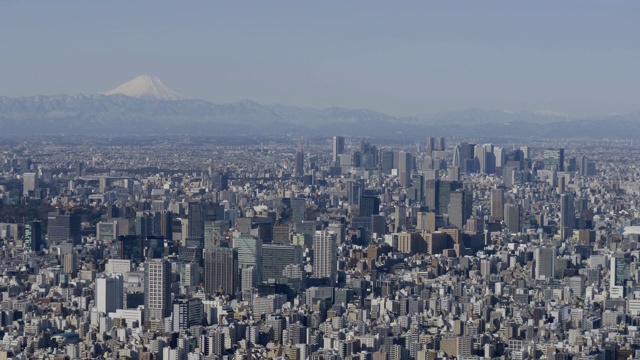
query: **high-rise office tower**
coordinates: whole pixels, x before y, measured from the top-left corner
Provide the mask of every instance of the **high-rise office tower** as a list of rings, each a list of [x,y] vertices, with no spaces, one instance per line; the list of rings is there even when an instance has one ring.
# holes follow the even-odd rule
[[[43,229],[42,222],[38,220],[29,222],[25,225],[24,248],[29,250],[36,251],[36,252],[41,250],[43,246]]]
[[[179,298],[174,300],[173,304],[172,318],[173,332],[180,332],[180,330],[188,329],[193,326],[200,325],[204,316],[204,312],[202,300],[199,298],[191,297],[193,298]]]
[[[149,320],[154,319],[161,320],[171,315],[171,264],[165,259],[153,259],[144,263],[144,315],[145,320]]]
[[[504,193],[502,189],[493,188],[495,189],[491,189],[491,220],[497,222],[504,221]]]
[[[355,168],[358,168],[362,166],[362,153],[359,151],[354,151],[351,157],[351,166]],[[343,164],[341,159],[341,165]]]
[[[433,151],[435,150],[435,139],[432,137],[428,137],[426,142],[425,155],[427,156],[431,156]]]
[[[101,313],[107,314],[111,312],[114,312],[118,309],[122,309],[124,305],[123,280],[122,275],[113,275],[96,279],[96,308]]]
[[[609,292],[611,298],[624,298],[626,294],[625,288],[626,282],[630,277],[630,265],[631,263],[630,258],[626,257],[625,254],[615,252],[611,258],[609,275],[610,273]]]
[[[96,236],[98,241],[107,242],[112,241],[117,238],[118,234],[118,221],[112,221],[107,222],[103,221],[99,221],[96,226]]]
[[[438,202],[436,210],[439,215],[446,214],[449,212],[450,198],[450,194],[454,191],[462,188],[462,183],[453,181],[445,181],[439,181],[438,198]]]
[[[393,151],[386,151],[386,150],[381,152],[380,159],[380,169],[383,173],[387,174],[391,174],[392,170],[394,167],[394,155]]]
[[[460,181],[460,167],[458,166],[450,166],[449,168],[448,166],[447,172],[448,180],[453,181]]]
[[[257,276],[258,270],[253,266],[246,266],[241,269],[240,273],[241,283],[240,290],[241,288],[242,298],[244,300],[248,300],[252,298],[253,289],[257,287],[258,283]]]
[[[419,173],[414,173],[411,177],[411,185],[412,189],[415,189],[416,195],[416,200],[415,198],[416,203],[422,204],[424,200],[425,178],[423,174]]]
[[[536,279],[539,279],[543,277],[547,279],[552,279],[555,277],[556,269],[556,247],[538,247],[535,252],[535,262],[536,260],[535,273]]]
[[[274,279],[278,280],[282,277],[282,273],[285,267],[290,264],[302,264],[302,246],[288,245],[264,244],[262,251],[263,256],[262,263],[262,276],[264,280]]]
[[[295,224],[306,220],[306,199],[302,198],[292,198],[290,199],[292,214],[292,223]]]
[[[118,237],[114,243],[118,246],[118,255],[120,259],[132,260],[140,264],[144,259],[145,241],[141,236],[137,235],[123,235]]]
[[[413,160],[411,153],[404,151],[399,151],[399,158],[398,171],[400,183],[401,186],[406,188],[410,186],[410,178],[412,170]]]
[[[233,239],[233,248],[237,249],[238,257],[238,269],[241,271],[243,267],[253,266],[256,270],[258,282],[263,278],[261,272],[262,268],[262,261],[263,257],[262,250],[262,241],[252,236],[248,236],[242,235]]]
[[[160,235],[165,239],[169,241],[173,241],[173,231],[172,227],[173,221],[173,216],[171,211],[163,210],[160,214]]]
[[[471,217],[472,213],[472,204],[473,198],[471,192],[464,190],[459,189],[450,193],[450,203],[448,212],[449,218],[449,223],[459,229],[463,229],[463,227],[466,223],[467,219]]]
[[[207,220],[204,224],[204,232],[203,249],[210,249],[214,247],[219,245],[215,244],[214,233],[214,227],[213,225],[214,221]]]
[[[483,173],[487,173],[486,169],[487,161],[487,153],[484,145],[475,145],[474,152],[474,170],[477,172]]]
[[[500,147],[495,147],[494,146],[493,151],[494,167],[495,168],[502,168],[506,161],[506,153],[504,148]]]
[[[558,149],[548,149],[544,150],[544,169],[549,170],[564,171],[564,151],[563,147]]]
[[[34,192],[38,187],[38,174],[36,173],[28,173],[28,172],[23,174],[23,195],[25,196],[29,196],[29,195],[34,193]]]
[[[362,140],[360,144],[361,164],[365,169],[372,169],[376,167],[378,159],[378,152],[376,146],[372,145],[368,142]]]
[[[437,138],[436,137],[435,147],[434,145],[434,150],[439,151],[445,151],[446,149],[446,147],[445,138],[441,137]]]
[[[295,155],[294,174],[295,177],[301,178],[304,174],[304,154],[301,147],[299,147],[298,150]]]
[[[378,196],[366,195],[360,197],[359,203],[360,211],[360,217],[368,217],[379,214],[380,200]]]
[[[219,247],[227,243],[226,237],[229,230],[230,230],[229,221],[225,220],[218,220],[214,221],[209,221],[205,222],[205,234],[204,249],[210,249],[215,247]]]
[[[320,278],[329,278],[333,281],[336,281],[337,265],[336,236],[335,232],[323,231],[316,231],[313,240],[313,277]]]
[[[140,211],[136,213],[135,223],[134,223],[135,235],[140,237],[141,239],[145,239],[149,236],[155,235],[154,230],[154,216],[147,212]]]
[[[347,184],[349,184],[348,191],[348,199],[349,205],[358,205],[359,203],[360,198],[364,191],[363,192],[364,185],[362,181],[356,181],[358,180],[354,181],[351,181]]]
[[[65,254],[63,258],[63,269],[65,274],[68,274],[75,278],[77,272],[78,266],[77,254],[74,250],[72,252]]]
[[[405,206],[401,205],[397,205],[395,208],[395,218],[394,231],[397,232],[402,231],[402,228],[407,225],[406,208]]]
[[[466,142],[462,142],[460,145],[459,155],[460,157],[460,168],[463,173],[470,173],[475,171],[474,168],[475,144],[470,144]]]
[[[50,212],[48,215],[47,233],[49,242],[56,244],[69,241],[76,245],[80,244],[82,239],[81,232],[81,218],[79,214],[75,213],[66,213]]]
[[[205,292],[208,294],[220,293],[234,297],[238,289],[238,253],[236,249],[230,248],[215,247],[204,251],[204,282]]]
[[[504,205],[504,215],[505,219],[504,220],[506,227],[510,233],[516,233],[520,231],[520,209],[519,205],[508,203]]]
[[[201,269],[200,265],[196,262],[185,262],[187,263],[182,263],[180,277],[180,282],[182,286],[195,287],[199,286],[201,283]]]
[[[332,161],[335,166],[339,166],[340,165],[339,160],[339,155],[344,153],[345,147],[345,141],[344,137],[340,136],[335,136],[333,137],[332,148]]]
[[[459,144],[454,147],[452,165],[455,166],[460,167],[462,162],[461,161],[461,153],[460,155],[461,149],[461,145]]]
[[[483,146],[485,150],[485,160],[484,173],[491,174],[495,173],[496,171],[496,157],[494,152],[494,148],[495,148],[493,144],[485,144]]]
[[[429,210],[432,211],[437,212],[439,207],[439,194],[440,180],[431,179],[426,181],[425,186],[425,202]]]
[[[575,210],[574,197],[572,193],[565,193],[561,195],[560,224],[560,235],[563,240],[569,238],[573,236],[573,231],[575,227]]]
[[[203,203],[193,201],[195,202],[189,202],[188,207],[188,216],[187,237],[184,245],[191,246],[198,246],[203,249],[204,245],[204,238],[205,216],[205,208]]]

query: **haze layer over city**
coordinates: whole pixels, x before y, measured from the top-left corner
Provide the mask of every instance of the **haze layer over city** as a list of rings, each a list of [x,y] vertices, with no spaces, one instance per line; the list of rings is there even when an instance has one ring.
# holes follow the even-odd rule
[[[88,2],[84,1],[0,3],[0,30],[3,35],[0,80],[0,359],[110,359],[157,360],[268,359],[352,360],[521,359],[575,360],[640,359],[640,170],[639,41],[639,4],[634,2],[368,2]]]

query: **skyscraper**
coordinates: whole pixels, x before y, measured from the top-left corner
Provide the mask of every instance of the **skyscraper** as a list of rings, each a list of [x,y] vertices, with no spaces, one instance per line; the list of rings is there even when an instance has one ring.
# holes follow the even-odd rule
[[[360,208],[360,217],[368,217],[379,214],[380,199],[376,196],[369,195],[365,195],[360,197],[360,202],[359,200]]]
[[[358,205],[359,203],[360,198],[363,193],[363,189],[364,185],[361,181],[350,181],[349,183],[348,194],[348,199],[349,205]]]
[[[504,220],[504,193],[502,189],[495,188],[491,190],[491,220],[494,221],[499,222]]]
[[[428,137],[426,142],[425,155],[427,156],[431,156],[433,151],[435,150],[435,141],[433,137]]]
[[[399,151],[399,157],[398,172],[400,184],[401,186],[406,188],[410,186],[410,178],[412,170],[413,160],[411,153],[404,151]]]
[[[24,173],[23,176],[23,195],[25,196],[29,196],[29,195],[34,193],[35,189],[39,188],[38,187],[38,174],[36,173]]]
[[[304,154],[301,147],[299,147],[299,148],[295,155],[294,173],[295,177],[300,178],[304,175]]]
[[[387,174],[391,174],[392,170],[394,167],[394,155],[393,151],[382,151],[380,157],[380,169],[383,173]]]
[[[630,265],[631,263],[630,258],[625,257],[625,254],[619,253],[615,253],[611,258],[609,275],[610,274],[609,290],[611,298],[624,298],[626,294],[625,288],[626,282],[630,277]]]
[[[220,293],[234,297],[236,293],[238,285],[238,253],[236,249],[230,248],[215,247],[204,252],[204,282],[205,292],[208,294]]]
[[[416,203],[422,204],[424,200],[424,189],[425,191],[424,175],[420,173],[414,173],[411,177],[411,183],[412,189],[415,189],[415,198]]]
[[[261,272],[262,268],[262,241],[252,236],[247,236],[243,235],[233,239],[233,248],[237,249],[238,257],[238,268],[240,272],[244,267],[253,266],[256,270],[257,280],[261,282],[262,276]]]
[[[471,217],[472,213],[472,201],[473,197],[471,192],[464,190],[459,189],[450,193],[450,203],[448,212],[449,218],[449,223],[459,229],[463,229],[463,227],[466,223],[467,219]]]
[[[41,221],[34,221],[28,222],[25,226],[24,247],[29,250],[38,251],[43,248],[43,229]]]
[[[460,167],[461,165],[461,155],[460,153],[461,149],[461,145],[459,144],[454,147],[452,164],[453,166]]]
[[[535,259],[536,263],[535,272],[536,279],[539,279],[543,277],[547,279],[552,279],[555,277],[556,267],[556,247],[538,247],[535,252]]]
[[[544,150],[544,169],[549,170],[564,171],[564,151],[563,147],[558,149],[548,149]]]
[[[169,262],[165,259],[154,259],[144,263],[144,318],[147,320],[156,319],[161,320],[171,315],[171,267]]]
[[[560,234],[562,239],[566,239],[572,237],[575,226],[575,218],[574,197],[572,193],[566,193],[561,195],[561,199],[560,220]]]
[[[229,221],[225,220],[218,220],[214,221],[205,221],[205,234],[204,249],[210,249],[215,247],[219,247],[227,243],[226,237],[228,232],[230,228]]]
[[[75,245],[80,244],[82,238],[81,233],[81,219],[79,215],[75,213],[64,213],[50,212],[48,215],[47,233],[49,242],[56,244],[63,242],[70,241]]]
[[[123,292],[123,279],[122,275],[113,275],[96,279],[96,307],[99,312],[107,314],[123,308],[124,295]]]
[[[202,248],[204,247],[204,239],[205,217],[205,208],[203,203],[199,202],[190,202],[188,205],[188,217],[187,238],[185,242],[186,246],[198,246]]]
[[[436,210],[439,215],[448,214],[449,210],[450,200],[450,196],[452,192],[458,189],[462,188],[462,183],[453,181],[448,181],[439,181],[438,192],[438,202]]]
[[[201,299],[192,297],[193,298],[179,298],[174,300],[172,315],[173,332],[180,332],[180,330],[188,329],[193,326],[200,325],[204,316],[203,304]]]
[[[288,245],[264,244],[262,251],[263,256],[262,259],[262,276],[264,280],[274,279],[279,280],[285,267],[290,264],[302,264],[302,246]]]
[[[295,224],[306,220],[306,200],[303,198],[291,198],[290,201],[291,205],[292,215],[291,219],[293,224]]]
[[[340,159],[339,155],[344,153],[345,147],[345,141],[344,137],[340,136],[335,136],[333,137],[332,148],[332,161],[335,166],[339,166],[340,165],[339,160]]]
[[[63,269],[65,274],[68,274],[75,278],[77,272],[78,266],[77,254],[74,250],[64,255],[63,260]]]
[[[397,232],[402,231],[403,227],[407,225],[406,208],[405,206],[401,205],[397,205],[395,208],[395,218],[394,231]]]
[[[504,215],[505,219],[504,220],[507,228],[510,233],[516,233],[520,231],[520,209],[519,205],[508,203],[504,205]]]
[[[460,145],[459,155],[460,157],[460,168],[463,173],[470,173],[475,171],[474,166],[475,144],[470,144],[466,142],[462,142]]]
[[[316,231],[313,240],[313,277],[320,278],[328,278],[332,279],[332,282],[336,280],[337,257],[336,244],[336,235],[334,232],[326,231]]]
[[[438,180],[431,179],[426,181],[425,186],[425,202],[429,210],[432,211],[437,212],[439,207],[439,193],[440,181]]]

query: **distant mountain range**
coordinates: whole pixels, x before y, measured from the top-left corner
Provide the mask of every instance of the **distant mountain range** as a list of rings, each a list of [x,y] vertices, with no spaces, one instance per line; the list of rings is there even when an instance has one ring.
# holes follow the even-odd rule
[[[104,94],[96,95],[62,95],[9,98],[0,96],[0,128],[5,135],[32,135],[55,134],[80,135],[132,135],[204,134],[217,135],[248,134],[284,134],[365,136],[422,139],[426,136],[497,137],[537,137],[640,138],[640,112],[636,113],[579,119],[556,113],[488,111],[477,109],[469,109],[426,116],[408,117],[397,117],[370,110],[335,108],[321,109],[280,105],[263,105],[247,100],[234,103],[220,104],[186,98],[153,76],[140,76]]]

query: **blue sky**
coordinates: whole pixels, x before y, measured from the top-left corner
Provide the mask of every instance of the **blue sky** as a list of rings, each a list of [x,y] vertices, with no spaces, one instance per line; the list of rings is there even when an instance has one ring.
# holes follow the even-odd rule
[[[475,107],[494,110],[527,111],[546,110],[582,116],[639,111],[640,77],[640,1],[617,1],[418,1],[396,2],[348,1],[257,1],[253,2],[71,1],[0,1],[0,96],[94,93],[106,91],[142,73],[153,74],[182,94],[219,103],[249,99],[265,104],[278,103],[297,106],[367,108],[397,115],[415,115]]]

